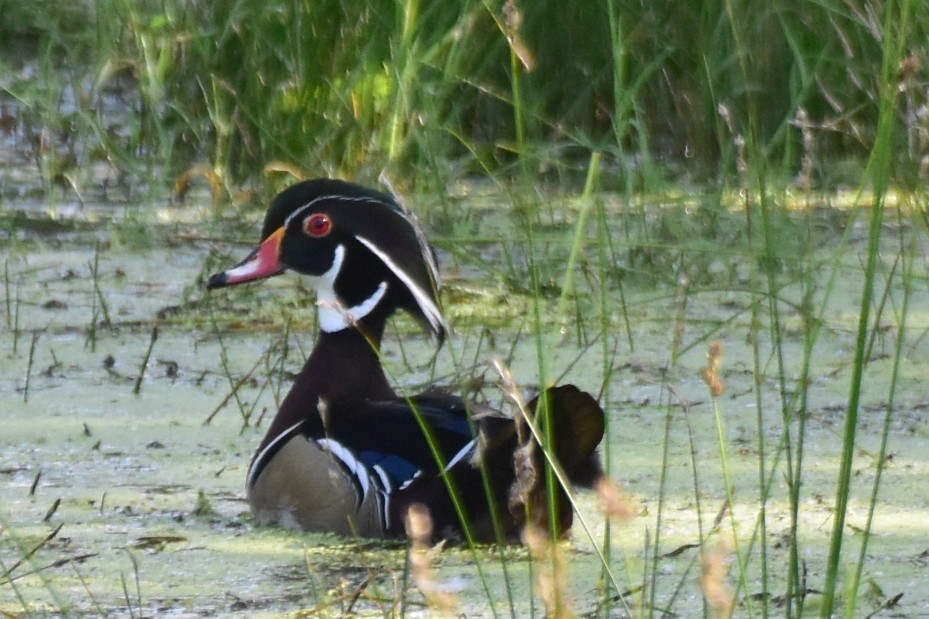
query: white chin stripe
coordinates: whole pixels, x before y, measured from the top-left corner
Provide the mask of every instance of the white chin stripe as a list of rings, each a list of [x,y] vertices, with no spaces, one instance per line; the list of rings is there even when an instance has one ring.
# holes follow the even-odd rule
[[[381,260],[409,290],[432,328],[434,335],[445,330],[445,325],[440,310],[429,294],[416,284],[408,274],[390,259],[388,255],[378,248],[375,244],[361,236],[355,237]],[[433,277],[437,277],[437,273],[433,272]]]
[[[387,292],[387,282],[381,282],[373,295],[358,305],[347,308],[343,306],[330,289],[328,295],[323,296],[323,289],[320,289],[317,296],[319,309],[319,326],[322,331],[332,333],[348,328],[367,315],[374,309]]]
[[[387,292],[387,282],[382,282],[370,297],[352,307],[346,307],[335,293],[334,286],[343,264],[345,256],[345,248],[342,244],[335,248],[332,266],[320,276],[311,277],[313,286],[317,291],[317,303],[319,310],[319,327],[323,332],[332,333],[346,329],[369,314],[377,305]]]

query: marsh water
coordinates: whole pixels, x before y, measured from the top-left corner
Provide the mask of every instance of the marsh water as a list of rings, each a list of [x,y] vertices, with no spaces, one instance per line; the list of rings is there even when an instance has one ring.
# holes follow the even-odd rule
[[[206,295],[203,275],[244,255],[258,227],[242,225],[218,235],[206,207],[153,208],[142,218],[83,210],[9,217],[3,245],[5,322],[0,339],[0,610],[12,616],[243,617],[382,615],[400,610],[413,617],[431,613],[408,572],[406,545],[301,533],[255,526],[247,513],[243,482],[249,460],[294,372],[312,346],[314,317],[311,295],[295,276]],[[508,405],[490,361],[501,358],[528,392],[538,385],[540,348],[546,374],[600,395],[609,418],[608,455],[611,478],[627,492],[631,516],[608,524],[596,495],[580,494],[580,524],[564,547],[568,601],[576,614],[603,614],[603,572],[598,552],[609,538],[609,560],[623,599],[612,593],[612,617],[645,612],[641,585],[656,586],[656,614],[702,616],[700,531],[730,566],[724,585],[737,590],[736,551],[747,557],[746,581],[735,608],[736,617],[756,612],[763,598],[776,609],[786,581],[789,517],[783,455],[775,456],[784,432],[773,342],[762,340],[760,362],[753,357],[750,323],[758,300],[744,284],[749,260],[732,253],[705,262],[707,270],[729,278],[724,285],[686,286],[679,277],[629,277],[620,288],[606,281],[609,334],[599,327],[596,275],[577,289],[592,298],[558,310],[558,294],[543,298],[541,330],[533,326],[533,299],[500,268],[501,244],[471,245],[474,235],[437,234],[451,335],[436,357],[431,343],[402,318],[394,322],[384,346],[384,360],[399,391],[411,393],[433,381],[465,389],[504,409]],[[845,212],[828,216],[822,244],[810,253],[823,270],[783,284],[780,332],[789,392],[795,394],[807,326],[799,310],[803,285],[814,287],[816,303],[829,291],[810,365],[799,524],[807,612],[814,613],[824,577],[863,279],[866,220]],[[926,279],[921,271],[913,287],[889,433],[889,447],[867,551],[859,615],[929,617],[929,450]],[[535,583],[539,569],[522,547],[476,550],[446,547],[434,553],[435,580],[464,616],[544,614]],[[882,270],[892,282],[866,365],[843,564],[854,565],[863,535],[889,399],[901,292],[892,275],[897,254],[890,239]],[[753,536],[759,511],[759,419],[771,492],[766,508],[766,560]],[[715,402],[701,377],[710,343],[724,344],[720,373],[726,390]],[[728,503],[719,438],[723,441],[733,503]],[[761,564],[767,568],[770,591],[762,590]],[[481,262],[462,260],[467,251],[486,256]],[[755,396],[755,367],[763,369]]]

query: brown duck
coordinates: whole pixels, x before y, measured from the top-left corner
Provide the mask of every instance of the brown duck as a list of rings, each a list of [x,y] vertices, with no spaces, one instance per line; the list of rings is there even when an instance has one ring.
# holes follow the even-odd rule
[[[322,179],[297,183],[275,197],[266,215],[259,245],[241,264],[210,277],[208,289],[245,283],[292,271],[305,276],[317,293],[319,333],[316,344],[253,457],[246,480],[248,503],[257,522],[306,530],[372,537],[404,536],[406,511],[416,503],[427,508],[436,538],[493,542],[515,539],[528,520],[564,534],[572,523],[572,510],[561,487],[556,488],[556,522],[550,522],[543,453],[521,422],[499,412],[483,410],[456,396],[431,394],[403,397],[394,392],[380,364],[379,348],[387,319],[400,308],[416,318],[440,346],[447,331],[438,300],[439,279],[433,253],[415,219],[389,195],[343,181]],[[551,388],[527,406],[531,412],[545,399],[554,439],[553,453],[570,483],[589,488],[602,473],[596,449],[604,433],[604,413],[593,398],[572,385]]]

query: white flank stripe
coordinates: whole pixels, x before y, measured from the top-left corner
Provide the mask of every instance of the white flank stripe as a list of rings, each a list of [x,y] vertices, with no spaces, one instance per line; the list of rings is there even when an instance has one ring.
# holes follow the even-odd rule
[[[370,484],[369,475],[364,464],[358,460],[355,456],[340,443],[333,439],[321,438],[323,439],[317,439],[317,443],[333,455],[338,458],[359,481],[362,487],[362,503],[368,493]]]
[[[374,465],[373,469],[377,474],[381,481],[383,487],[388,494],[393,491],[393,484],[389,476],[383,468],[379,465]]]
[[[285,438],[289,438],[291,434],[296,428],[302,424],[302,421],[291,426],[277,436],[264,447],[257,455],[254,459],[247,475],[246,488],[251,488],[257,480],[252,477],[255,475],[255,466],[261,463],[267,453],[276,447],[279,442]]]
[[[391,525],[390,514],[390,503],[393,491],[393,485],[390,478],[380,465],[375,465],[373,468],[379,477],[384,488],[382,495],[384,499],[382,513],[384,526],[385,530],[389,530]]]

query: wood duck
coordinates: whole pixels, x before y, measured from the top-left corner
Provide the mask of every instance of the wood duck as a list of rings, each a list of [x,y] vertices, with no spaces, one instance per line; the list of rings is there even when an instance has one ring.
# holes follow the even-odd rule
[[[411,313],[441,346],[447,330],[438,301],[439,278],[434,253],[412,215],[389,195],[343,181],[322,179],[298,182],[275,197],[266,215],[259,246],[241,263],[208,279],[209,290],[254,281],[291,270],[306,276],[317,293],[319,334],[316,344],[253,457],[246,479],[248,501],[256,522],[300,529],[370,537],[404,536],[406,511],[416,503],[428,509],[435,538],[495,542],[517,538],[528,517],[541,526],[551,526],[541,450],[513,417],[483,409],[455,396],[428,393],[407,398],[396,395],[380,365],[379,348],[387,319],[399,308]],[[546,391],[555,446],[554,454],[571,483],[589,488],[602,473],[595,450],[604,432],[604,412],[590,395],[569,384]],[[558,490],[555,531],[564,534],[571,525],[572,511],[562,488]]]

